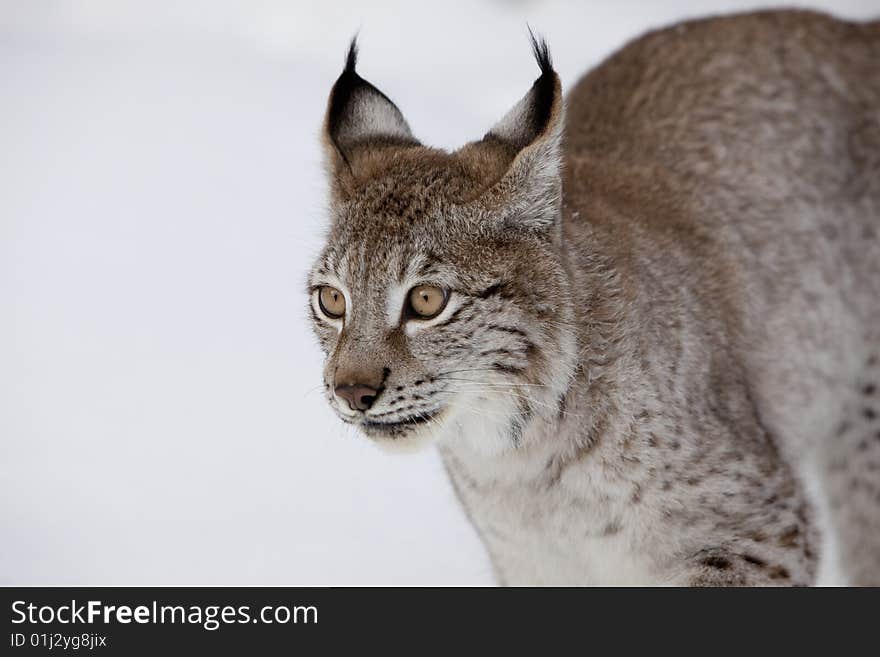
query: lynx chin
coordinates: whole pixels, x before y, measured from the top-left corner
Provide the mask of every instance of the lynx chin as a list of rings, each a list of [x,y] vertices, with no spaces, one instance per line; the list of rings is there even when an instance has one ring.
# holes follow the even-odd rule
[[[480,139],[449,153],[419,143],[397,105],[357,73],[355,42],[330,94],[323,130],[329,188],[329,229],[325,246],[309,276],[310,312],[327,361],[323,374],[326,397],[338,416],[383,447],[409,449],[429,443],[438,447],[462,504],[485,544],[501,584],[804,585],[829,583],[880,584],[880,22],[852,23],[804,10],[745,14],[683,23],[639,37],[582,78],[564,97],[545,42],[532,38],[540,75],[525,95]]]

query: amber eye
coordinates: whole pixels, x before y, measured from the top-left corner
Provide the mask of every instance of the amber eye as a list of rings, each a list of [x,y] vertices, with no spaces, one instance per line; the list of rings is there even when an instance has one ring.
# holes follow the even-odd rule
[[[429,319],[435,317],[442,311],[446,304],[448,297],[447,292],[441,288],[430,285],[419,285],[411,290],[408,297],[411,313],[415,316],[421,319]]]
[[[345,298],[341,291],[331,286],[323,286],[319,288],[318,296],[318,300],[320,308],[325,315],[330,318],[335,319],[341,318],[345,313],[346,305]]]

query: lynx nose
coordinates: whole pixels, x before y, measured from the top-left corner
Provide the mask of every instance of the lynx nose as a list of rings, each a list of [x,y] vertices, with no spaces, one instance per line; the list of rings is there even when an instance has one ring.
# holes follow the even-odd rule
[[[374,402],[378,393],[377,390],[366,385],[358,384],[340,385],[335,388],[335,394],[346,401],[350,409],[362,411],[369,409]]]

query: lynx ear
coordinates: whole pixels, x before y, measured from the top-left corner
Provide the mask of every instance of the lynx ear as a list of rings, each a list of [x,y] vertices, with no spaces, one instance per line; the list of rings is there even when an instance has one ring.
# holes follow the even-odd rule
[[[341,166],[352,173],[352,160],[358,149],[368,147],[378,147],[392,145],[418,145],[418,141],[414,138],[406,121],[397,106],[382,92],[358,75],[355,69],[357,58],[357,43],[355,38],[351,43],[347,56],[345,68],[331,90],[324,125],[324,140],[331,172],[339,174]]]
[[[545,41],[536,39],[530,31],[534,55],[542,72],[527,94],[475,146],[504,153],[507,163],[499,180],[486,191],[483,202],[508,223],[536,229],[546,228],[557,222],[561,205],[561,144],[564,115],[561,85],[557,74],[553,69],[548,47]]]

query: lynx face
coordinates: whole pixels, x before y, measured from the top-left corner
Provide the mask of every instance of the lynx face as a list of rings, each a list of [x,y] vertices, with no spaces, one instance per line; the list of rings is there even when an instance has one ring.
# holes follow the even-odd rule
[[[324,250],[309,275],[310,307],[316,333],[325,353],[324,385],[328,400],[343,421],[356,425],[368,436],[386,445],[413,446],[432,438],[466,436],[480,449],[494,450],[517,441],[531,418],[556,413],[575,360],[570,295],[559,253],[558,224],[560,201],[558,153],[562,111],[559,84],[543,45],[534,44],[542,75],[521,102],[484,138],[450,154],[424,147],[415,140],[396,105],[356,73],[354,43],[345,69],[331,92],[324,133],[330,179],[330,229]]]

